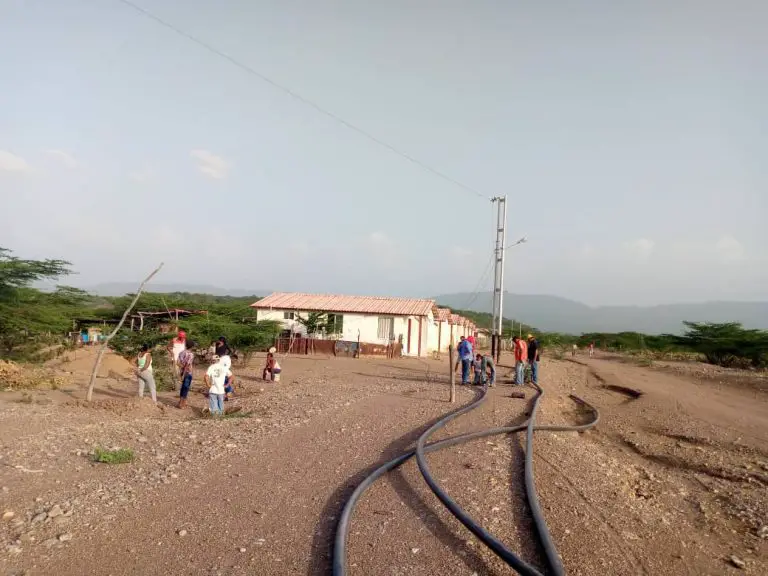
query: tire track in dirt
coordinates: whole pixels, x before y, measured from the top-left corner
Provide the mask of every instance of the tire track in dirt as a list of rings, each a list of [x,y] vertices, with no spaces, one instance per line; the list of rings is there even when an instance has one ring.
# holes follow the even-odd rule
[[[642,574],[649,575],[650,573],[646,564],[634,554],[633,550],[625,545],[618,530],[612,525],[604,513],[593,503],[589,499],[583,491],[579,489],[577,485],[571,481],[567,473],[549,459],[537,452],[535,458],[542,461],[558,474],[561,478],[568,485],[569,491],[580,499],[590,511],[593,517],[599,522],[618,549],[622,551],[629,560],[637,574]]]

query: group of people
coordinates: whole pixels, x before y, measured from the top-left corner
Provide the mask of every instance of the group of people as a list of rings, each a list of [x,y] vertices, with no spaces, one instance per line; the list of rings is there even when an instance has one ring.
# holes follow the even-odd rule
[[[461,364],[462,384],[469,384],[470,371],[474,369],[474,385],[483,385],[487,383],[491,386],[495,385],[496,374],[496,367],[492,356],[474,352],[474,343],[470,337],[466,338],[462,336],[457,347],[458,356],[455,368],[456,371]],[[531,380],[534,384],[538,384],[539,365],[541,350],[539,343],[533,335],[529,334],[526,341],[517,336],[513,337],[515,363],[515,385],[523,385],[525,381],[526,367],[530,367]]]
[[[212,352],[211,363],[205,373],[204,380],[208,388],[209,408],[211,415],[224,415],[224,402],[230,398],[235,392],[235,379],[231,369],[232,363],[232,352],[224,336],[211,344]],[[184,331],[180,330],[169,346],[169,350],[173,359],[174,366],[178,373],[181,383],[178,407],[182,409],[186,407],[188,395],[192,385],[194,361],[195,357],[194,353],[195,343],[188,339]]]
[[[224,415],[224,403],[235,393],[235,378],[232,371],[232,352],[225,337],[223,336],[211,344],[211,362],[203,378],[208,389],[209,410],[212,415]],[[174,366],[174,371],[181,384],[179,395],[178,409],[186,408],[188,396],[192,385],[195,343],[188,339],[185,331],[180,330],[167,347]],[[157,403],[157,394],[152,365],[152,355],[148,344],[143,344],[136,359],[136,372],[139,383],[139,397],[143,397],[145,387],[149,387],[152,402]],[[274,349],[270,349],[261,378],[266,380],[268,374],[272,381],[278,381],[282,369],[274,356]]]
[[[523,385],[525,382],[525,374],[526,366],[530,367],[531,381],[534,384],[538,384],[538,372],[541,350],[538,341],[532,334],[528,334],[526,341],[517,336],[513,336],[513,342],[515,361],[515,385]]]
[[[496,377],[496,368],[492,356],[474,352],[475,341],[473,336],[466,337],[462,336],[457,347],[458,358],[456,363],[455,370],[457,370],[461,364],[462,385],[469,385],[470,372],[474,370],[474,385],[485,385],[494,386]]]

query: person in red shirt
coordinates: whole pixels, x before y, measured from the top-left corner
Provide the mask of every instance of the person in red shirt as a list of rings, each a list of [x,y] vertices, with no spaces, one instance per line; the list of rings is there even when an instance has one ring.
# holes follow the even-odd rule
[[[515,381],[516,385],[522,386],[524,383],[525,367],[528,357],[527,345],[525,341],[521,339],[517,336],[513,336],[515,360],[515,366],[516,376]]]
[[[466,338],[468,342],[469,341],[472,346],[472,350],[476,350],[476,344],[474,335],[470,335]]]

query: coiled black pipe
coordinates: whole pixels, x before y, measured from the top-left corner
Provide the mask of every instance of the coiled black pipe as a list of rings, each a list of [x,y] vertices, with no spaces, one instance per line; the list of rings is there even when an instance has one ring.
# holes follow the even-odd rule
[[[591,409],[595,418],[590,422],[582,425],[572,426],[559,425],[535,426],[530,420],[518,426],[489,429],[456,436],[429,444],[424,444],[429,435],[455,418],[477,407],[486,399],[488,389],[484,389],[481,397],[468,405],[448,415],[436,423],[420,437],[416,449],[403,454],[379,467],[360,483],[345,504],[336,531],[333,554],[333,576],[346,576],[346,548],[352,515],[357,504],[364,493],[375,481],[386,473],[399,467],[421,450],[422,458],[427,453],[488,436],[513,433],[528,429],[528,439],[526,459],[526,493],[532,510],[537,509],[538,515],[534,513],[538,536],[542,539],[542,532],[538,523],[543,521],[535,489],[528,489],[528,485],[533,486],[532,458],[532,437],[534,431],[583,431],[597,424],[599,417],[598,411],[592,406],[574,395],[569,396],[576,402]],[[444,492],[432,477],[425,462],[424,466],[419,466],[421,471],[430,487],[451,512],[481,540],[493,550],[500,549],[505,556],[499,555],[503,558],[514,558],[518,567],[514,566],[520,573],[540,576],[540,572],[523,561],[480,526]],[[544,521],[543,526],[555,555],[559,559]],[[537,387],[538,393],[534,406],[534,411],[544,391]],[[528,461],[531,461],[529,474]],[[495,542],[493,547],[488,542]]]

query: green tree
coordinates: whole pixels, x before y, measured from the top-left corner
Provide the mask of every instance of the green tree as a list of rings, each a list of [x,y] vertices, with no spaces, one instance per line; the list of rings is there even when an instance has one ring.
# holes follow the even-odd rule
[[[744,328],[738,323],[708,323],[684,322],[687,329],[683,336],[669,336],[677,343],[703,355],[709,363],[725,367],[750,365],[756,367],[764,367],[768,362],[768,331]]]
[[[71,273],[68,262],[61,260],[26,260],[15,257],[10,250],[0,247],[0,352],[5,356],[14,356],[25,355],[40,345],[49,343],[52,338],[58,337],[71,326],[72,319],[85,303],[88,297],[82,290],[60,286],[53,292],[45,292],[29,287],[35,281],[55,279]]]
[[[15,291],[28,286],[35,281],[58,278],[72,273],[69,267],[72,263],[62,260],[26,260],[12,256],[12,250],[0,247],[0,298],[5,300],[13,297]]]

